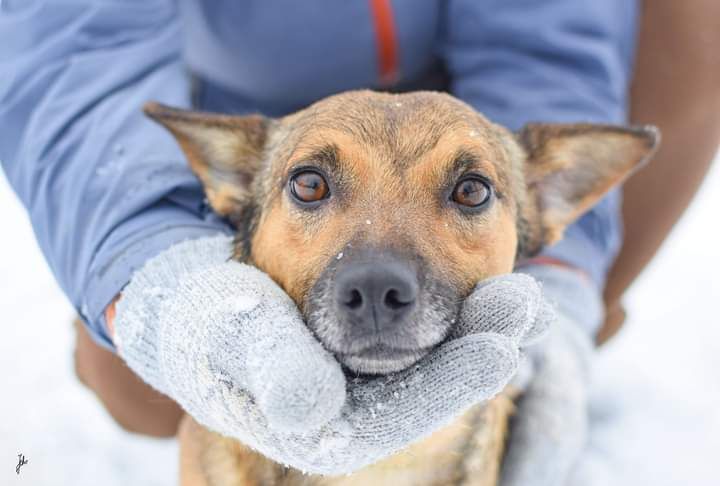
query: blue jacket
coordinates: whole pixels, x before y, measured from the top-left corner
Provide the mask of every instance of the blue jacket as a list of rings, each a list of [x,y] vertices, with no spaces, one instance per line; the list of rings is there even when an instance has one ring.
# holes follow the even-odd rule
[[[231,230],[204,206],[202,190],[172,138],[142,115],[140,107],[148,99],[188,108],[192,102],[204,109],[234,112],[259,111],[273,116],[288,113],[332,93],[360,87],[407,89],[443,87],[500,123],[514,129],[529,121],[574,121],[623,122],[634,47],[637,6],[635,0],[364,0],[338,2],[329,0],[177,0],[5,0],[0,8],[0,160],[10,183],[27,209],[40,245],[58,281],[99,343],[110,345],[104,330],[103,310],[141,264],[177,240]],[[585,216],[549,254],[586,269],[600,285],[619,245],[618,196],[614,194]]]

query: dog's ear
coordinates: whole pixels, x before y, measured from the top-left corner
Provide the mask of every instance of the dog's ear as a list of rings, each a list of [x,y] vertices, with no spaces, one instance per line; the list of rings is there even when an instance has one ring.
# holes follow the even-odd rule
[[[654,127],[648,126],[627,128],[618,126],[586,124],[530,124],[525,126],[517,136],[528,156],[524,168],[529,199],[523,215],[531,235],[527,235],[523,252],[527,256],[534,254],[543,246],[554,243],[561,239],[565,228],[577,219],[614,186],[620,183],[651,157],[659,142],[659,131]]]
[[[210,204],[215,212],[232,220],[241,212],[251,196],[251,185],[262,164],[264,148],[271,120],[260,115],[234,116],[215,114],[184,110],[169,107],[151,101],[144,106],[144,112],[151,118],[161,124],[173,134],[187,157],[191,168],[201,181]]]

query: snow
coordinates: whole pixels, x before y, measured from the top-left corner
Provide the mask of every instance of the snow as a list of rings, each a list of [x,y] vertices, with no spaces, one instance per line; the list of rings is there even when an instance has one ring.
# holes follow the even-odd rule
[[[720,319],[717,312],[720,299],[717,252],[720,247],[720,168],[717,163],[697,200],[651,268],[629,294],[627,305],[630,317],[624,332],[604,349],[597,360],[593,391],[594,422],[590,447],[581,467],[600,484],[629,485],[633,484],[715,486],[720,484],[720,469],[715,465],[720,453]],[[177,484],[177,446],[171,441],[147,439],[122,432],[74,376],[72,361],[73,333],[71,322],[74,313],[59,291],[38,250],[24,212],[0,176],[0,205],[3,214],[0,253],[0,306],[3,335],[0,344],[1,387],[0,412],[0,484],[106,486]],[[29,462],[16,477],[15,468],[21,452]]]

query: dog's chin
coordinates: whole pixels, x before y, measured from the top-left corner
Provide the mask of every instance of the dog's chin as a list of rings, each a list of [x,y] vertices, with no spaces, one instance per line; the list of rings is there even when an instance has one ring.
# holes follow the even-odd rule
[[[415,364],[428,353],[428,349],[410,350],[405,350],[395,349],[379,345],[359,353],[349,354],[338,354],[337,358],[349,371],[356,374],[371,375],[377,375],[397,372],[407,368]]]

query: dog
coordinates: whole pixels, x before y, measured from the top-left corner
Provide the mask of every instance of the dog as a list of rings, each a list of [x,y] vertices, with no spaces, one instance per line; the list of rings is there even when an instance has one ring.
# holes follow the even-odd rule
[[[518,259],[530,258],[562,237],[564,229],[651,156],[659,140],[654,127],[627,127],[587,124],[528,124],[518,134],[493,123],[469,106],[447,94],[432,92],[397,94],[357,91],[331,96],[289,116],[274,120],[259,115],[235,116],[180,110],[154,103],[145,105],[145,113],[171,131],[203,186],[211,208],[237,228],[233,258],[260,268],[279,284],[297,304],[310,330],[351,374],[389,374],[413,365],[449,335],[461,304],[480,280],[512,271]],[[187,486],[272,485],[493,485],[497,482],[514,394],[507,390],[494,399],[471,409],[446,428],[385,460],[345,477],[308,476],[270,461],[236,441],[208,431],[187,416],[180,428],[182,484]]]

